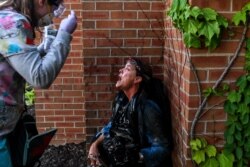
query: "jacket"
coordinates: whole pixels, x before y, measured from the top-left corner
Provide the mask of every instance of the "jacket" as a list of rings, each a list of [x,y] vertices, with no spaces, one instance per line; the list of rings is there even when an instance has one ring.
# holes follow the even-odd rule
[[[130,104],[128,109],[129,115],[134,115],[130,117],[137,119],[130,120],[131,124],[136,124],[134,132],[138,132],[138,139],[134,139],[137,141],[140,148],[140,152],[144,158],[144,167],[164,167],[171,166],[166,160],[171,160],[171,153],[170,144],[167,135],[169,134],[164,133],[163,121],[162,112],[156,103],[151,100],[147,99],[146,94],[142,92],[135,95],[131,101],[131,106]],[[121,91],[116,97],[113,105],[112,112],[112,116],[109,122],[101,131],[97,136],[102,134],[106,137],[110,137],[110,131],[113,125],[113,119],[120,107],[124,104],[123,102],[127,100],[125,95]]]
[[[9,133],[14,128],[24,106],[24,100],[25,82],[27,81],[31,85],[38,88],[48,88],[52,83],[58,74],[66,59],[70,49],[70,42],[72,39],[71,34],[59,30],[55,39],[51,45],[50,50],[46,53],[39,51],[34,43],[34,29],[31,25],[28,19],[11,8],[10,8],[0,10],[0,137]]]

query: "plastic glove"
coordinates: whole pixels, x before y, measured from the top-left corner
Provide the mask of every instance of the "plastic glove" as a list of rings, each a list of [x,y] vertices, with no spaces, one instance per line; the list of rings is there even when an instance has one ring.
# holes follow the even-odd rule
[[[38,50],[43,53],[47,53],[50,48],[51,45],[55,38],[57,34],[57,30],[55,28],[54,30],[54,25],[48,25],[50,26],[45,26],[44,30],[43,39],[42,43],[37,47]]]
[[[77,26],[77,19],[75,15],[75,13],[72,9],[71,12],[68,16],[68,17],[63,19],[60,24],[59,29],[60,30],[65,31],[71,34],[74,32]]]

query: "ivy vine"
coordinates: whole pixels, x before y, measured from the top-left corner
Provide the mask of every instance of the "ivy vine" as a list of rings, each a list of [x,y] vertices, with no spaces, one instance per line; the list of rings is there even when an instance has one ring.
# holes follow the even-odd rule
[[[224,134],[226,142],[224,147],[225,151],[229,152],[234,154],[236,159],[235,162],[235,166],[240,167],[244,167],[248,166],[248,161],[250,158],[250,73],[249,75],[250,69],[250,41],[249,37],[246,41],[246,61],[245,66],[246,74],[239,77],[236,82],[237,89],[230,91],[228,95],[227,99],[224,105],[224,109],[228,117],[226,123],[226,130]]]
[[[210,146],[204,138],[197,138],[195,139],[190,141],[190,145],[192,153],[192,160],[194,160],[196,164],[197,164],[201,167],[220,167],[218,166],[225,167],[232,167],[233,165],[234,158],[233,154],[223,151],[220,154],[217,150],[215,146],[211,145]]]
[[[204,90],[205,96],[199,107],[191,126],[191,139],[190,144],[192,155],[192,160],[200,166],[205,167],[224,166],[228,167],[232,166],[243,167],[248,166],[248,161],[250,158],[250,85],[250,39],[246,37],[249,23],[250,3],[247,3],[242,9],[233,16],[232,21],[237,27],[241,23],[245,25],[240,42],[234,56],[231,58],[229,63],[224,71],[213,87]],[[213,9],[207,8],[201,9],[195,6],[191,7],[187,2],[187,0],[174,0],[168,13],[167,13],[171,18],[175,27],[182,31],[185,45],[188,47],[200,48],[204,45],[210,49],[215,49],[219,44],[222,29],[228,27],[228,23],[226,19],[218,14]],[[208,144],[204,138],[194,138],[193,131],[194,131],[194,127],[199,118],[208,99],[211,95],[222,95],[227,97],[224,105],[224,109],[228,116],[226,123],[225,140],[224,150],[219,153],[214,146]],[[244,67],[246,74],[239,77],[236,82],[236,89],[231,90],[227,84],[223,85],[222,89],[218,88],[227,73],[239,54],[244,42],[246,43],[245,65]]]
[[[182,31],[185,45],[188,47],[200,48],[204,46],[210,49],[215,49],[219,45],[222,29],[228,27],[228,23],[226,18],[225,18],[219,14],[214,10],[210,8],[200,8],[196,6],[190,6],[187,2],[187,0],[174,0],[170,8],[167,13],[171,18],[175,27]]]

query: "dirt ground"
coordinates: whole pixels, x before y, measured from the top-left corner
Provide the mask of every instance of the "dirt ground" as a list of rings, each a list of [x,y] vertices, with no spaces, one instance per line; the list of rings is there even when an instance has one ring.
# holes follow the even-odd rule
[[[87,167],[86,145],[86,144],[87,143],[83,142],[78,144],[73,143],[69,143],[64,145],[54,146],[53,145],[48,147],[40,159],[41,163],[40,167]],[[34,165],[37,166],[38,166],[38,164]]]

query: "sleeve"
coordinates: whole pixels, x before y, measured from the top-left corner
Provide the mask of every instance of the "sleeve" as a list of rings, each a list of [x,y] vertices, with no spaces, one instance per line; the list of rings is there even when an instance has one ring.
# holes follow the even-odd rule
[[[103,127],[102,130],[95,135],[93,141],[95,141],[99,136],[103,135],[105,137],[109,136],[109,132],[111,127],[111,122],[107,122],[109,123]]]
[[[8,61],[15,70],[28,82],[34,87],[43,88],[48,88],[52,83],[60,71],[65,62],[70,49],[70,44],[72,37],[67,32],[59,31],[49,50],[46,54],[39,52],[37,48],[33,43],[31,36],[31,30],[30,25],[28,21],[23,19],[14,22],[10,29],[6,32],[5,37],[0,43],[0,49],[1,53]]]
[[[165,135],[164,135],[162,114],[159,108],[154,102],[150,101],[148,101],[144,108],[143,116],[144,128],[144,133],[148,142],[148,146],[141,149],[140,152],[143,155],[144,159],[144,163],[145,163],[147,167],[159,166],[163,165],[162,164],[169,155],[170,153],[167,146],[168,145],[168,141]]]

